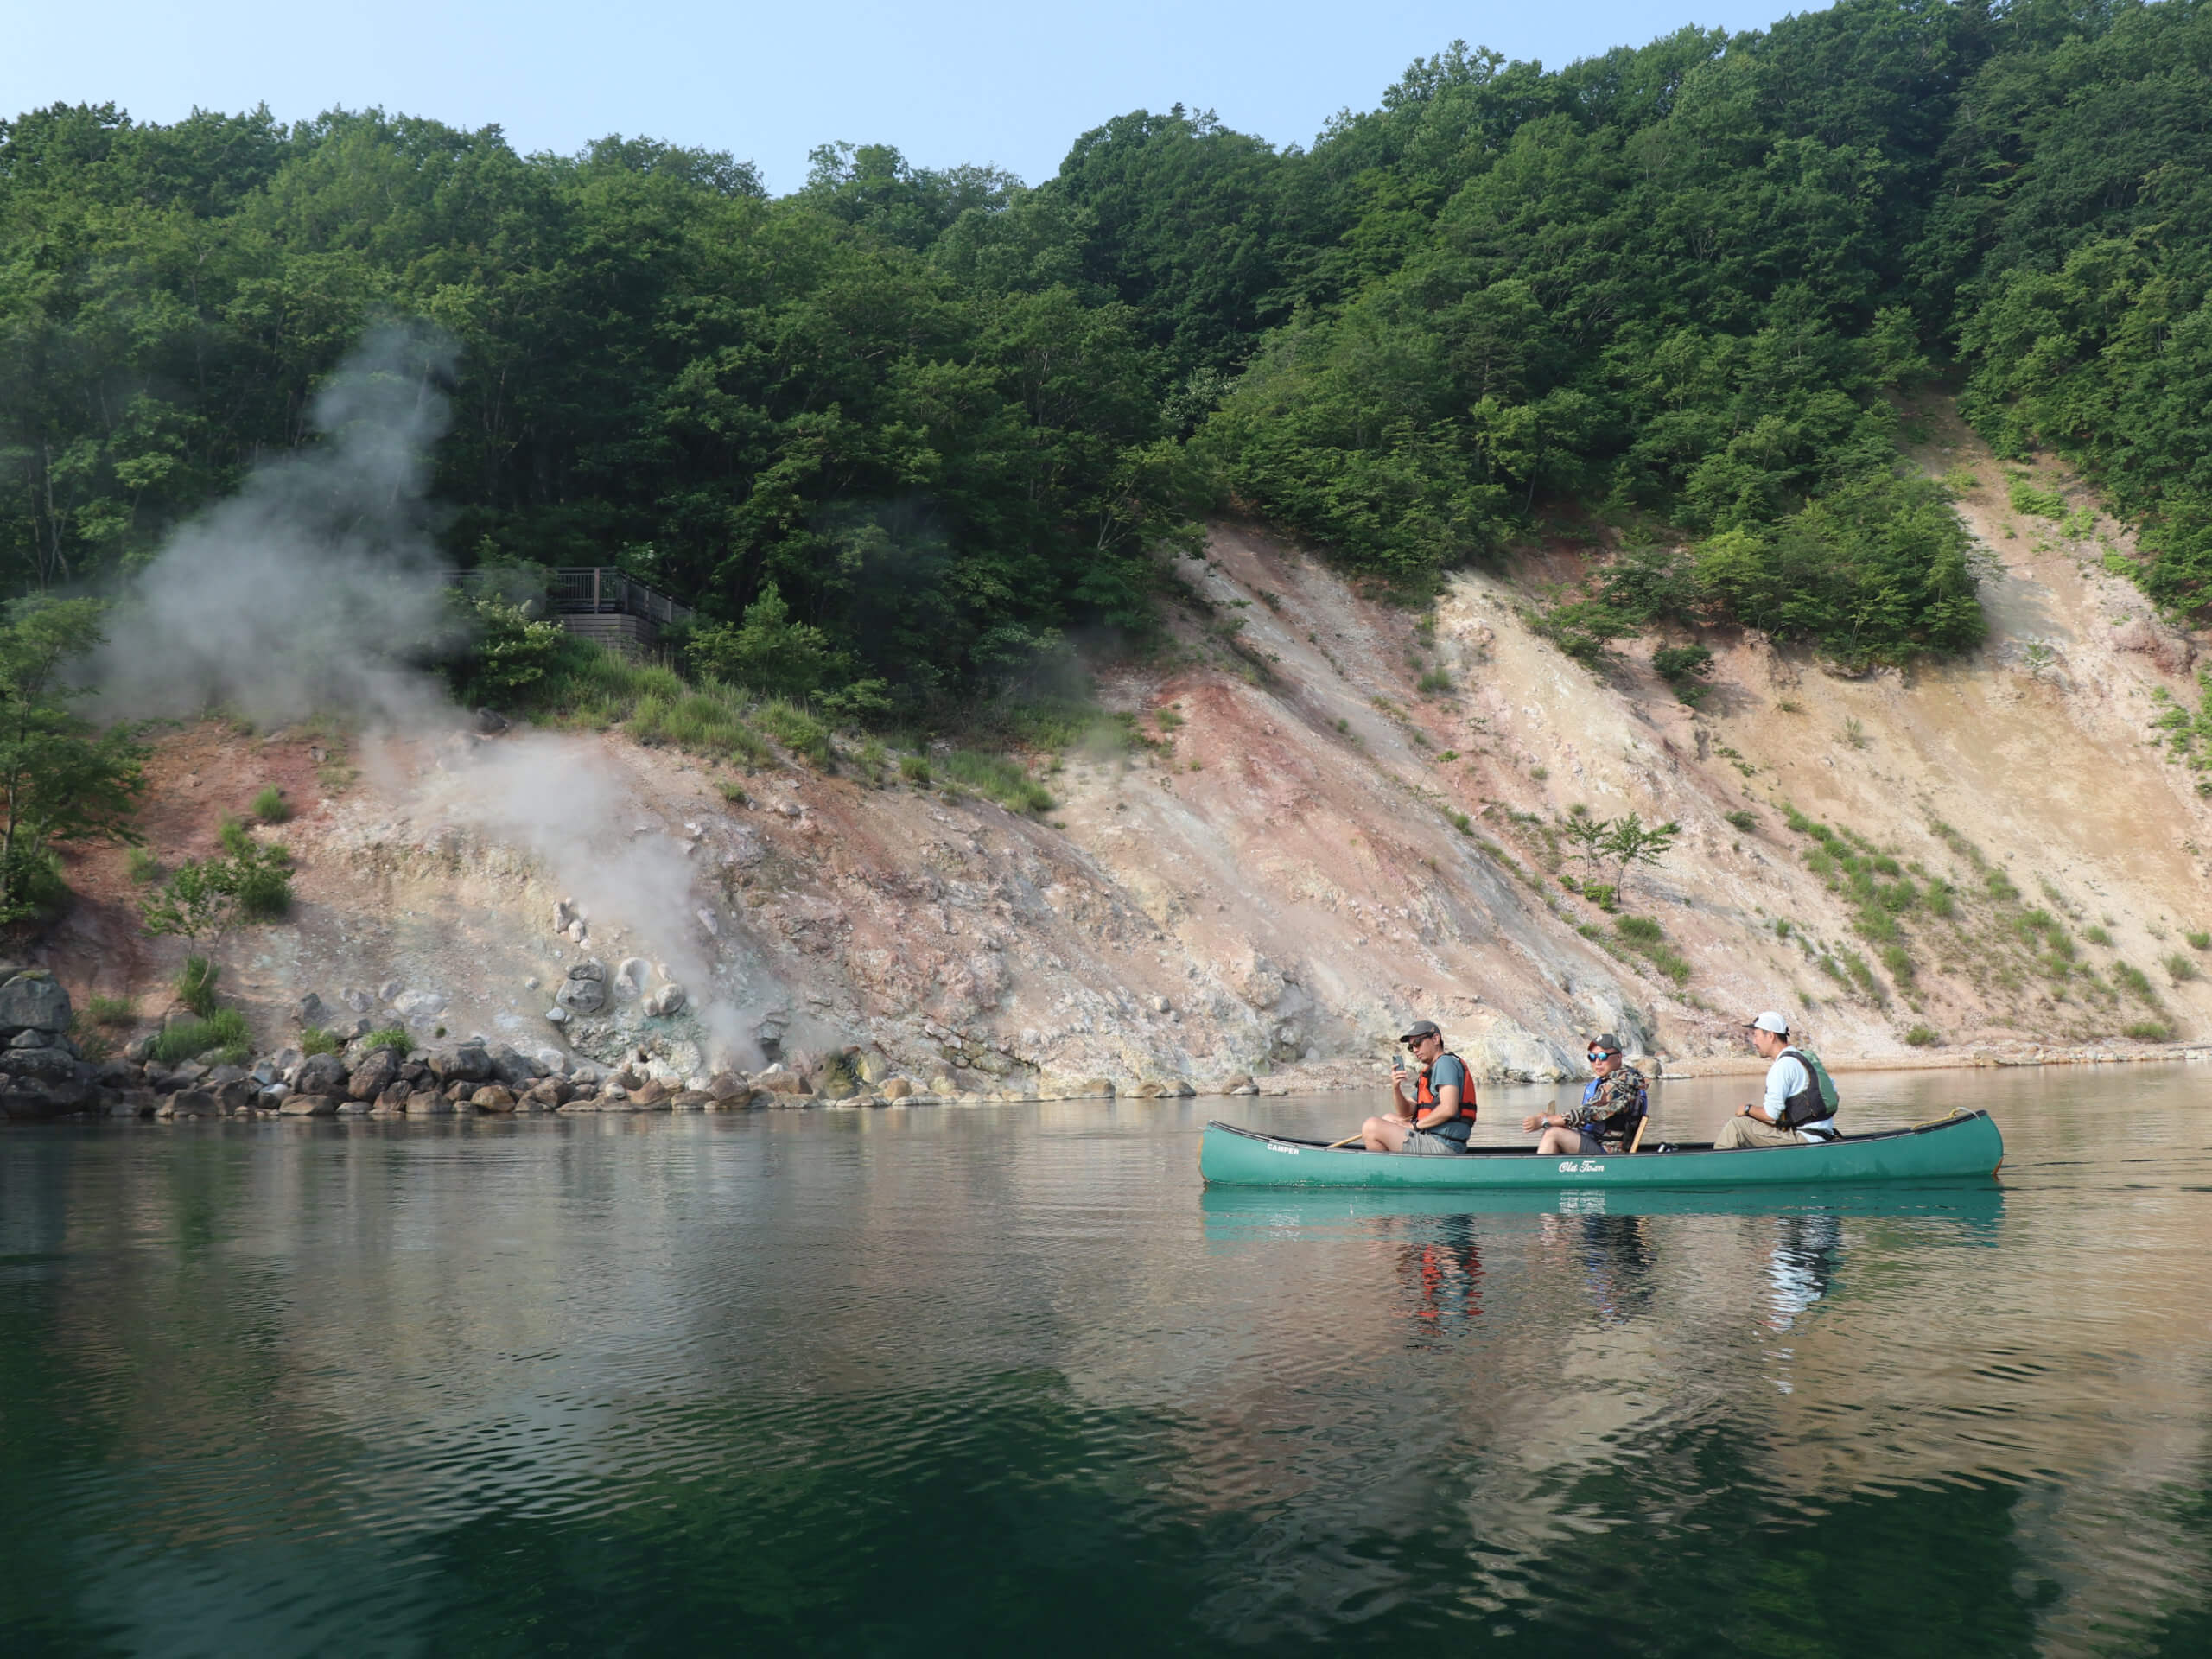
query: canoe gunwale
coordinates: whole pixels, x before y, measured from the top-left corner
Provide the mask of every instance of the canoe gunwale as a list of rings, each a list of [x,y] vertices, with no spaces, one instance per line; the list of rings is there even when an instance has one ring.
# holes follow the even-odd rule
[[[1951,1128],[1970,1120],[1990,1116],[1986,1109],[1958,1112],[1948,1117],[1898,1128],[1840,1135],[1831,1141],[1801,1143],[1806,1147],[1865,1145]],[[1206,1130],[1218,1130],[1255,1141],[1380,1157],[1397,1157],[1408,1154],[1370,1154],[1363,1147],[1334,1147],[1332,1143],[1294,1136],[1273,1135],[1218,1120],[1208,1120]],[[1667,1142],[1663,1154],[1655,1147],[1637,1153],[1609,1152],[1607,1157],[1674,1158],[1696,1154],[1782,1149],[1761,1147],[1719,1148],[1712,1142]],[[1535,1158],[1543,1156],[1533,1147],[1475,1147],[1462,1154],[1451,1154],[1454,1159],[1471,1157]]]

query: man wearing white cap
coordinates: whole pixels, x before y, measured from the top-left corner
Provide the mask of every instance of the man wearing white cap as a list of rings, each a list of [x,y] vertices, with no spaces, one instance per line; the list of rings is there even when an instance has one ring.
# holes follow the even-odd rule
[[[1756,1052],[1770,1062],[1761,1104],[1744,1106],[1723,1126],[1713,1144],[1717,1149],[1791,1146],[1836,1138],[1834,1119],[1836,1109],[1834,1090],[1816,1058],[1789,1044],[1788,1021],[1781,1013],[1765,1010],[1745,1026]]]

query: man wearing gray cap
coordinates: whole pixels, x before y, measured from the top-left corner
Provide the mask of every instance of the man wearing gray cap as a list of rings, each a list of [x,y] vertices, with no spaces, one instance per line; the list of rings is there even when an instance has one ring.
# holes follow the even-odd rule
[[[1816,1058],[1789,1043],[1789,1022],[1780,1012],[1764,1011],[1745,1027],[1758,1056],[1770,1062],[1761,1104],[1744,1106],[1723,1126],[1714,1142],[1716,1149],[1783,1147],[1835,1139],[1836,1096],[1834,1086]]]
[[[1394,1055],[1392,1062],[1393,1116],[1369,1117],[1362,1127],[1363,1150],[1430,1155],[1465,1154],[1477,1113],[1475,1091],[1465,1063],[1446,1050],[1440,1029],[1432,1020],[1415,1021],[1400,1039],[1419,1063],[1410,1098],[1405,1091],[1406,1071]]]

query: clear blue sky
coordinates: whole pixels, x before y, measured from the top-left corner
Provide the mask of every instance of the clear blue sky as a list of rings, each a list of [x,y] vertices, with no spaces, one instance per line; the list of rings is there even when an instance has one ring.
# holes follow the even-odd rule
[[[1688,22],[1738,29],[1764,26],[1787,10],[1782,0],[1566,0],[1533,6],[1373,0],[1348,4],[1294,0],[1130,0],[1111,6],[947,0],[897,4],[857,0],[841,5],[664,0],[659,4],[585,5],[575,0],[111,0],[57,7],[48,0],[0,0],[0,112],[60,102],[117,102],[143,119],[173,120],[195,106],[238,111],[264,102],[287,121],[332,108],[377,105],[467,127],[499,124],[518,149],[571,151],[612,130],[732,152],[756,162],[778,193],[801,183],[810,146],[834,139],[895,143],[919,165],[995,162],[1033,182],[1053,173],[1073,137],[1117,112],[1183,103],[1279,143],[1306,143],[1338,108],[1369,109],[1413,57],[1439,51],[1456,37],[1554,66],[1621,44],[1640,44]]]

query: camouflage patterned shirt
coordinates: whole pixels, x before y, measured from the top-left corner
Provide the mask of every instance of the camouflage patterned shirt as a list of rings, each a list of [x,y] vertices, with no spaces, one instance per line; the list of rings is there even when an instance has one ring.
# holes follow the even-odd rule
[[[1596,1136],[1604,1121],[1624,1110],[1633,1114],[1647,1109],[1648,1082],[1637,1069],[1624,1065],[1608,1078],[1593,1078],[1586,1089],[1581,1103],[1563,1114],[1566,1125]]]

